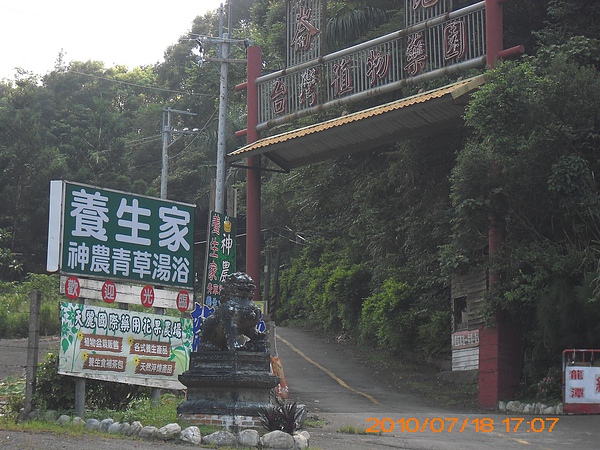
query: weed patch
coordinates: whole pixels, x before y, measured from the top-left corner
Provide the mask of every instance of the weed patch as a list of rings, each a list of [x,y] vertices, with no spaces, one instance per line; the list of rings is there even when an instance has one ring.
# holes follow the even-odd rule
[[[373,434],[371,433],[367,433],[365,428],[357,427],[350,425],[347,426],[342,426],[338,431],[339,433],[355,435],[360,435]]]

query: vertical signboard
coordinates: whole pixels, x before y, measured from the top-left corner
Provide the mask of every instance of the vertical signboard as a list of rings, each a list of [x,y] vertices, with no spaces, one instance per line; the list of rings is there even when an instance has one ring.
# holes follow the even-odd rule
[[[452,333],[451,338],[452,362],[452,371],[459,371],[474,370],[479,368],[479,330],[465,330]]]
[[[194,273],[193,254],[194,205],[169,201],[64,181],[51,181],[51,188],[48,260],[48,271],[91,278],[128,280],[135,283],[170,287],[175,286],[193,288]]]
[[[58,372],[65,375],[170,389],[182,389],[186,388],[178,381],[178,375],[188,369],[193,336],[192,320],[188,319],[70,303],[60,303],[61,324],[61,340]]]
[[[206,269],[204,285],[204,302],[207,307],[213,309],[219,305],[222,285],[228,275],[236,271],[236,226],[235,219],[223,214],[215,212],[211,212],[209,220],[208,232]]]

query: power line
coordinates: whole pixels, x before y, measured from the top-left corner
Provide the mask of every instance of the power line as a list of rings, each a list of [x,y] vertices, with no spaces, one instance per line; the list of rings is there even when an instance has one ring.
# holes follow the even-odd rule
[[[180,152],[175,155],[169,157],[169,160],[174,160],[182,155],[187,149],[191,147],[191,146],[198,138],[198,136],[194,136],[194,137],[191,142],[188,143]]]
[[[154,142],[152,141],[160,140],[162,136],[160,135],[155,135],[148,137],[142,138],[138,140],[132,141],[125,143],[124,147],[127,148],[137,145],[141,145],[145,143]]]
[[[162,138],[162,135],[152,135],[154,136],[145,137],[138,140],[130,141],[125,144],[125,149],[136,145],[140,145],[158,140]],[[198,137],[198,134],[204,132],[215,115],[216,113],[216,109],[206,121],[204,126],[199,130],[194,140]]]
[[[212,98],[215,96],[211,94],[201,94],[197,93],[174,90],[152,86],[142,85],[134,83],[128,82],[123,81],[112,78],[89,74],[77,71],[71,69],[67,69],[67,73],[68,72],[93,78],[103,80],[120,84],[156,91],[180,94],[195,97],[201,97],[203,96]]]

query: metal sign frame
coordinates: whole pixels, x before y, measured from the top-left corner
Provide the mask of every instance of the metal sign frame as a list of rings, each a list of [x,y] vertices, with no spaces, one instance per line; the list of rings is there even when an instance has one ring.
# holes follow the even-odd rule
[[[486,44],[485,1],[481,1],[467,7],[441,15],[436,9],[432,18],[401,30],[355,46],[257,78],[258,98],[258,132],[321,111],[324,107],[346,104],[398,89],[407,83],[412,78],[428,75],[433,78],[445,75],[447,70],[460,65],[461,70],[485,66]],[[438,5],[449,7],[445,1]]]

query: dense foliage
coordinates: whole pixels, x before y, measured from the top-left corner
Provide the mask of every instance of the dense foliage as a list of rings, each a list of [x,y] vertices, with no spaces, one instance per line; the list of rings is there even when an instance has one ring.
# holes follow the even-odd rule
[[[599,187],[595,175],[600,168],[598,155],[600,115],[599,104],[600,73],[597,31],[591,32],[587,17],[577,24],[575,13],[598,14],[598,6],[568,8],[567,2],[550,2],[547,27],[539,32],[540,46],[537,54],[518,62],[507,62],[489,74],[489,80],[469,107],[465,121],[474,133],[459,154],[452,175],[452,199],[455,210],[452,243],[454,254],[471,261],[487,230],[487,217],[500,218],[506,230],[506,240],[501,250],[487,263],[503,277],[489,297],[489,310],[504,309],[523,325],[526,346],[525,375],[535,379],[544,375],[539,370],[555,363],[564,348],[597,348],[600,344],[598,321],[600,317],[599,298],[600,204]]]
[[[528,54],[488,72],[486,82],[466,111],[466,127],[298,169],[290,174],[263,173],[263,221],[265,254],[273,267],[271,309],[278,320],[302,319],[337,333],[352,334],[391,351],[411,350],[430,355],[448,352],[450,329],[450,282],[452,277],[473,268],[489,267],[502,276],[487,299],[489,313],[502,309],[523,325],[525,375],[529,384],[544,378],[564,347],[599,346],[600,215],[598,142],[600,134],[600,40],[598,3],[569,0],[505,2],[506,47],[524,43]],[[107,68],[100,62],[57,62],[56,69],[44,76],[17,72],[14,80],[0,82],[0,273],[4,281],[21,280],[27,273],[44,271],[48,181],[61,178],[150,195],[158,194],[160,171],[160,119],[164,106],[198,112],[196,118],[178,117],[177,127],[200,128],[200,135],[180,140],[170,150],[169,198],[197,203],[200,216],[196,241],[203,241],[210,180],[214,172],[219,65],[207,63],[199,67],[186,37],[166,50],[165,63],[128,70],[122,67]],[[328,45],[332,51],[403,27],[402,1],[358,1],[329,3]],[[262,48],[265,72],[282,68],[285,60],[285,2],[281,0],[234,1],[232,37],[249,38]],[[228,149],[240,147],[233,130],[245,127],[244,95],[230,91]],[[489,218],[494,216],[506,230],[506,240],[500,252],[489,258],[486,247]],[[217,35],[218,16],[210,14],[193,21],[192,32],[203,35]],[[244,80],[245,70],[240,64],[230,66],[230,87]],[[243,172],[231,168],[228,181],[243,190]],[[205,248],[198,245],[198,260],[201,267]],[[234,56],[243,57],[243,46],[234,46]],[[240,231],[242,235],[244,206],[242,191]],[[206,46],[207,55],[216,53],[215,46]]]

